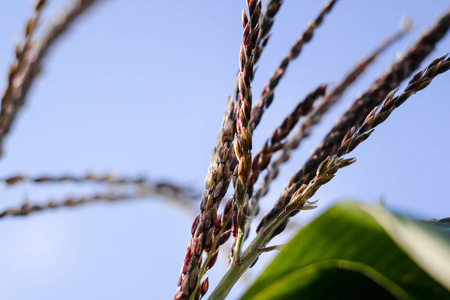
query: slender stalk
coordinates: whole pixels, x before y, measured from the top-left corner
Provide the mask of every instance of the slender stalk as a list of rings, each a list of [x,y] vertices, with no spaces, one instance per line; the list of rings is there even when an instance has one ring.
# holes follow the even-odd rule
[[[266,9],[262,15],[260,19],[259,25],[260,29],[255,49],[254,63],[256,64],[258,62],[261,55],[269,40],[270,36],[270,30],[274,22],[276,14],[277,14],[284,0],[269,0],[267,3]]]
[[[25,33],[23,45],[17,44],[15,51],[15,61],[10,66],[8,74],[8,84],[2,96],[1,102],[0,121],[0,143],[3,136],[5,136],[8,132],[8,123],[14,114],[15,112],[15,102],[20,93],[21,85],[20,81],[22,77],[27,74],[27,71],[30,57],[33,51],[33,41],[34,33],[40,22],[41,12],[46,3],[46,0],[40,0],[35,4],[33,16],[27,21],[25,28]],[[0,155],[1,153],[1,146],[0,148]]]
[[[253,64],[256,65],[269,41],[270,37],[270,30],[272,27],[275,20],[275,17],[279,10],[284,0],[269,0],[267,3],[266,9],[260,18],[259,23],[259,31],[255,45],[254,53],[254,57]],[[234,87],[234,98],[237,103],[239,100],[239,70],[236,77]],[[253,81],[253,77],[249,80]]]
[[[9,79],[11,83],[19,83],[11,85],[11,89],[6,91],[2,99],[2,109],[0,113],[0,157],[2,153],[4,138],[8,134],[13,123],[19,111],[25,103],[28,93],[32,86],[34,80],[41,71],[42,63],[49,51],[58,39],[72,26],[74,22],[95,3],[101,0],[76,0],[73,4],[67,11],[63,13],[60,17],[49,29],[40,41],[33,41],[37,46],[31,48],[31,44],[27,49],[26,54],[22,56],[24,57],[22,68],[11,73]],[[38,20],[36,17],[36,22],[32,22],[31,31],[27,25],[27,39],[31,41],[31,34]],[[45,1],[39,1],[36,6],[37,16],[39,16],[39,13]]]
[[[360,76],[375,59],[379,55],[389,46],[405,35],[411,28],[410,20],[406,20],[402,25],[400,30],[389,37],[377,48],[363,60],[354,67],[333,89],[326,94],[322,103],[317,107],[315,107],[311,113],[307,115],[300,127],[292,137],[281,146],[282,150],[280,156],[272,163],[259,188],[253,193],[250,204],[250,216],[256,216],[259,209],[259,200],[268,193],[271,182],[277,178],[281,165],[289,160],[294,150],[298,148],[304,138],[309,136],[313,127],[321,121],[323,117],[342,97],[344,93]],[[264,168],[268,167],[265,164]]]
[[[140,180],[138,181],[125,181],[125,179],[121,179],[120,181],[106,181],[106,183],[111,184],[118,187],[130,184],[134,185],[133,186],[134,193],[117,193],[112,190],[108,193],[98,193],[93,195],[82,197],[69,197],[63,200],[52,200],[39,204],[31,204],[28,199],[20,206],[9,208],[0,213],[0,219],[9,216],[26,216],[32,213],[43,211],[52,210],[56,208],[81,206],[85,204],[100,202],[114,202],[155,196],[164,198],[176,204],[189,211],[189,212],[194,211],[192,205],[192,199],[196,196],[190,191],[186,191],[182,188],[169,184],[164,183],[154,184]],[[48,182],[50,181],[38,181],[38,183]],[[9,182],[10,186],[12,184],[10,180]],[[44,179],[42,178],[34,178],[37,179]]]
[[[193,247],[197,244],[197,252],[200,252],[203,247],[203,242],[200,242],[198,237],[207,238],[204,243],[209,245],[211,240],[210,235],[212,223],[206,224],[205,220],[211,220],[217,213],[217,209],[228,188],[231,176],[231,171],[233,171],[237,163],[231,142],[236,131],[236,118],[240,108],[234,104],[234,100],[239,101],[239,86],[240,70],[236,79],[234,89],[234,97],[229,97],[226,111],[218,138],[216,147],[211,156],[211,166],[209,170],[205,181],[206,193],[203,194],[201,202],[201,212],[194,221],[192,228],[192,236],[180,277],[176,294],[174,300],[186,296],[186,292],[181,291],[189,289],[189,282],[194,282],[193,275],[198,272],[200,256],[193,251]],[[269,33],[274,21],[274,18],[282,4],[282,0],[270,0],[264,13],[259,22],[261,30],[255,35],[257,38],[254,51],[253,64],[256,64],[269,40]],[[230,207],[228,204],[228,215],[226,219],[226,211],[220,222],[227,223],[227,218],[231,216]],[[246,77],[253,81],[253,71]],[[201,276],[196,282],[195,290],[197,290]],[[204,211],[207,205],[209,208],[209,212]],[[252,7],[257,2],[253,1]],[[201,233],[200,228],[203,232],[203,236]]]
[[[300,38],[291,48],[288,53],[283,59],[273,74],[264,88],[260,98],[253,108],[250,121],[249,128],[250,133],[252,133],[259,123],[265,111],[272,103],[274,96],[274,90],[284,75],[290,63],[291,62],[298,57],[304,45],[312,39],[314,32],[322,23],[326,15],[330,12],[337,0],[329,0],[327,3],[313,22],[311,22]]]
[[[192,236],[187,251],[175,294],[174,300],[194,298],[198,296],[192,293],[197,289],[198,276],[201,270],[200,260],[204,249],[208,248],[212,244],[214,232],[214,225],[217,218],[217,210],[221,200],[227,191],[231,175],[229,171],[234,154],[231,149],[232,136],[235,132],[234,141],[234,148],[238,162],[236,169],[238,176],[236,188],[238,197],[242,195],[245,197],[245,181],[251,168],[251,136],[248,131],[248,125],[252,104],[251,81],[254,75],[254,53],[259,31],[259,21],[261,13],[261,2],[257,0],[246,0],[248,15],[244,7],[241,21],[243,26],[242,41],[239,57],[239,74],[237,83],[239,100],[236,104],[236,115],[232,96],[228,100],[228,114],[225,115],[221,133],[217,141],[217,146],[213,151],[211,158],[211,167],[208,173],[205,184],[206,190],[203,194],[200,208],[201,212],[194,221],[191,232]],[[245,219],[246,210],[240,209],[238,214]],[[246,201],[241,197],[236,200],[241,204]],[[236,234],[238,226],[243,230],[243,222],[242,226],[234,225]]]
[[[315,208],[314,203],[307,202],[315,193],[319,188],[334,178],[335,174],[339,169],[347,166],[355,162],[354,158],[346,159],[340,157],[349,153],[355,149],[358,145],[369,137],[375,127],[385,121],[395,108],[401,105],[412,95],[428,86],[436,76],[449,70],[450,68],[450,60],[446,55],[435,60],[423,70],[414,75],[404,92],[394,98],[395,90],[384,99],[383,104],[380,110],[376,107],[366,116],[365,120],[358,130],[354,127],[348,131],[340,144],[337,154],[322,161],[318,168],[314,179],[294,192],[289,202],[284,209],[272,217],[261,229],[255,238],[245,251],[239,263],[231,265],[229,269],[210,297],[210,299],[224,299],[243,273],[252,265],[260,253],[258,250],[264,247],[274,236],[282,231],[287,224],[288,219],[302,210]]]
[[[114,202],[119,201],[136,199],[148,197],[151,193],[147,191],[142,191],[138,193],[114,194],[110,193],[102,194],[96,194],[91,196],[81,197],[70,197],[63,200],[51,200],[44,204],[31,204],[27,201],[22,205],[18,207],[12,208],[7,209],[0,213],[0,219],[9,216],[15,217],[22,216],[26,216],[33,213],[41,211],[53,210],[57,208],[66,207],[73,207],[82,205],[87,204],[99,202]]]
[[[2,181],[8,186],[14,186],[18,184],[27,182],[37,184],[60,183],[100,183],[112,185],[122,185],[129,184],[141,186],[153,190],[158,193],[169,195],[178,196],[183,195],[186,199],[191,198],[198,197],[198,193],[192,190],[191,188],[178,185],[168,181],[157,181],[153,180],[151,181],[144,177],[136,177],[116,176],[115,174],[111,173],[103,175],[98,175],[93,173],[89,173],[81,176],[73,175],[69,175],[56,176],[52,175],[36,176],[17,175],[9,176],[0,179]]]
[[[446,56],[436,59],[424,69],[413,76],[404,92],[395,98],[394,96],[397,89],[388,94],[383,101],[380,110],[377,105],[365,117],[361,126],[356,125],[349,129],[340,142],[335,154],[324,159],[319,165],[315,174],[315,178],[310,181],[308,187],[312,186],[312,192],[306,196],[303,191],[306,184],[304,184],[298,188],[295,184],[290,185],[283,193],[292,195],[284,206],[276,210],[271,210],[272,215],[266,215],[266,221],[276,217],[286,211],[292,211],[291,216],[295,215],[304,206],[304,202],[308,199],[316,192],[318,188],[332,179],[339,168],[345,167],[354,162],[351,160],[341,160],[342,156],[351,152],[361,143],[371,135],[375,127],[385,121],[395,108],[401,105],[412,95],[428,86],[434,78],[450,69],[450,59]],[[257,231],[265,227],[264,218],[258,227]]]
[[[311,40],[315,29],[322,24],[325,16],[330,12],[337,0],[330,0],[321,11],[314,21],[310,24],[300,38],[290,50],[288,55],[284,58],[279,66],[263,90],[263,94],[252,110],[250,122],[248,126],[250,136],[260,121],[264,112],[270,105],[273,99],[275,88],[283,76],[290,62],[298,57],[303,47],[303,45]],[[319,96],[323,95],[325,91],[325,87],[319,87],[319,89],[307,96],[307,99],[297,107],[293,114],[289,116],[281,126],[279,131],[276,131],[271,141],[276,141],[285,137],[295,125],[303,111],[307,111],[311,108],[312,104]],[[260,152],[260,157],[256,156],[254,162],[258,162],[257,166],[252,166],[253,174],[249,173],[249,180],[246,185],[246,193],[250,199],[253,193],[253,186],[257,179],[261,170],[267,166],[270,161],[272,155],[280,146],[275,144],[269,151],[268,146]],[[243,239],[247,236],[250,226],[251,218],[240,227],[235,244],[235,251],[238,259],[239,253]],[[245,207],[246,215],[248,215],[250,204],[245,203]],[[253,204],[250,215],[254,214],[256,209]]]
[[[420,64],[434,48],[438,41],[445,36],[450,27],[450,11],[447,11],[434,25],[431,29],[424,34],[408,51],[407,53],[396,62],[378,79],[374,83],[367,91],[355,100],[353,104],[326,136],[323,142],[312,154],[304,166],[295,176],[291,178],[291,183],[297,182],[300,186],[302,181],[306,182],[314,176],[315,169],[325,157],[334,154],[339,146],[338,143],[352,126],[362,124],[364,117],[375,106],[380,105],[389,92],[396,88],[420,66]]]
[[[242,21],[243,31],[241,48],[239,58],[239,68],[240,70],[238,83],[239,91],[239,101],[237,104],[238,110],[236,127],[237,129],[234,140],[235,152],[238,163],[235,170],[238,176],[234,179],[235,199],[235,203],[237,210],[236,222],[234,225],[233,236],[235,236],[234,248],[231,254],[233,264],[238,263],[240,259],[241,249],[244,233],[246,218],[248,211],[247,182],[252,166],[252,136],[249,127],[249,122],[251,117],[252,105],[252,96],[251,81],[254,75],[254,52],[256,45],[259,32],[259,21],[261,10],[261,2],[255,0],[247,1],[248,11],[248,17],[244,8],[242,15]]]
[[[328,134],[320,145],[313,152],[310,157],[300,170],[290,180],[289,185],[293,189],[285,189],[282,193],[271,211],[266,214],[259,224],[258,228],[263,227],[268,220],[279,213],[289,202],[293,192],[302,186],[305,182],[309,182],[315,175],[317,169],[320,164],[326,157],[334,155],[340,146],[340,142],[348,131],[353,126],[362,124],[366,115],[376,106],[381,104],[385,97],[405,79],[412,74],[440,40],[444,37],[450,27],[450,11],[447,11],[414,45],[410,47],[406,54],[389,67],[382,76],[377,79],[371,87],[357,99]]]

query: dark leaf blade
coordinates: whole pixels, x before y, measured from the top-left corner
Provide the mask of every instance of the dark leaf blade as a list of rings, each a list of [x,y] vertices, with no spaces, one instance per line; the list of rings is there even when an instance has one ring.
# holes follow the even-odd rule
[[[344,260],[330,260],[309,265],[294,272],[280,279],[261,291],[250,299],[263,299],[267,300],[286,299],[327,299],[329,298],[338,299],[410,299],[410,297],[397,285],[373,269],[366,265]],[[332,280],[322,280],[325,278],[332,278]]]

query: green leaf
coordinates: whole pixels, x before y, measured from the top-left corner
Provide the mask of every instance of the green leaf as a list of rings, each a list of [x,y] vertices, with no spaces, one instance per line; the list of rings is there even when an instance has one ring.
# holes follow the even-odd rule
[[[393,215],[380,206],[374,207],[348,202],[343,202],[332,207],[300,231],[282,250],[241,299],[264,300],[277,299],[450,299],[450,238],[445,232],[436,230],[426,224]]]

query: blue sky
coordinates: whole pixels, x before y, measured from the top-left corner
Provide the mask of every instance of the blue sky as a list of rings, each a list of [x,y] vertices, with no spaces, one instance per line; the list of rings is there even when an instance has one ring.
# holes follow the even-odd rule
[[[153,179],[171,179],[201,190],[225,106],[226,98],[231,92],[237,69],[241,34],[240,16],[244,1],[106,1],[95,7],[56,45],[45,63],[43,71],[5,144],[4,154],[0,162],[0,177],[20,172],[31,175],[114,171],[126,175],[146,175]],[[24,218],[8,218],[0,221],[0,270],[0,289],[4,299],[164,299],[172,297],[188,240],[193,215],[157,197],[129,203],[99,204],[40,213]],[[447,199],[449,161],[447,152],[450,104],[447,99],[450,74],[442,74],[425,90],[414,96],[400,108],[363,144],[353,153],[358,163],[338,172],[336,178],[317,193],[320,206],[317,210],[300,214],[294,220],[302,225],[336,201],[350,198],[372,203],[383,197],[388,208],[420,218],[441,218],[450,216],[450,203]],[[254,151],[258,150],[265,139],[302,97],[322,83],[333,84],[386,37],[395,31],[402,16],[407,15],[414,21],[414,31],[386,51],[328,115],[312,136],[296,153],[291,163],[285,167],[262,204],[265,209],[269,208],[293,173],[297,171],[310,153],[359,92],[364,91],[377,76],[441,14],[450,7],[441,1],[371,1],[341,0],[337,4],[296,61],[292,63],[277,90],[274,102],[264,117],[254,136]],[[283,56],[325,2],[285,0],[274,26],[272,38],[260,61],[253,88],[255,98]],[[26,19],[31,13],[32,1],[3,1],[0,6],[0,79],[4,86],[8,67],[13,57],[13,45],[20,39]],[[82,195],[91,191],[93,186],[81,187],[70,185],[42,187],[26,186],[2,189],[0,208],[16,205],[28,194],[33,201],[44,201],[52,196]],[[46,22],[71,1],[50,1],[44,15]],[[450,50],[450,40],[447,36],[421,67]],[[227,267],[223,256],[209,276],[213,286]],[[239,284],[232,298],[238,296],[246,282]]]

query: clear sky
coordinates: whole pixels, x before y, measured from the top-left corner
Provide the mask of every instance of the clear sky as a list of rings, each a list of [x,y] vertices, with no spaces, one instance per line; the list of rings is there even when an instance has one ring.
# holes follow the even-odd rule
[[[226,98],[231,92],[237,69],[241,34],[240,18],[244,1],[180,1],[108,0],[92,9],[53,50],[5,145],[4,154],[0,162],[0,177],[20,172],[31,175],[114,171],[124,175],[146,175],[153,179],[171,179],[201,190],[225,106]],[[188,240],[193,215],[157,197],[131,203],[99,204],[39,213],[23,218],[0,219],[0,290],[2,299],[168,299],[172,297]],[[334,202],[347,198],[373,203],[382,196],[390,209],[419,218],[441,218],[450,216],[450,204],[447,193],[449,162],[448,157],[450,104],[448,100],[450,73],[437,77],[427,89],[414,96],[400,108],[363,144],[353,154],[358,160],[356,164],[338,172],[337,177],[316,194],[320,205],[316,211],[299,214],[294,221],[302,225]],[[449,8],[448,1],[372,1],[340,0],[316,33],[312,42],[305,46],[299,58],[291,65],[276,91],[274,103],[264,116],[254,136],[254,151],[258,150],[262,142],[299,100],[322,83],[333,84],[386,37],[395,31],[402,16],[409,15],[416,27],[409,35],[385,52],[331,112],[285,168],[262,204],[267,210],[294,172],[298,170],[311,151],[359,93],[365,90],[376,77],[441,14]],[[326,1],[285,0],[273,28],[272,37],[260,61],[253,88],[255,100],[277,64]],[[33,1],[0,1],[0,81],[5,87],[7,70],[13,56],[13,45],[22,35],[24,25],[31,12]],[[0,209],[16,205],[28,194],[33,201],[44,201],[51,196],[83,195],[93,188],[69,185],[42,187],[28,185],[15,188],[1,188]],[[421,67],[450,50],[450,38],[446,37]],[[50,1],[44,15],[46,21],[70,1]],[[227,267],[222,256],[210,276],[212,286]],[[232,297],[237,297],[246,283],[241,283]]]

